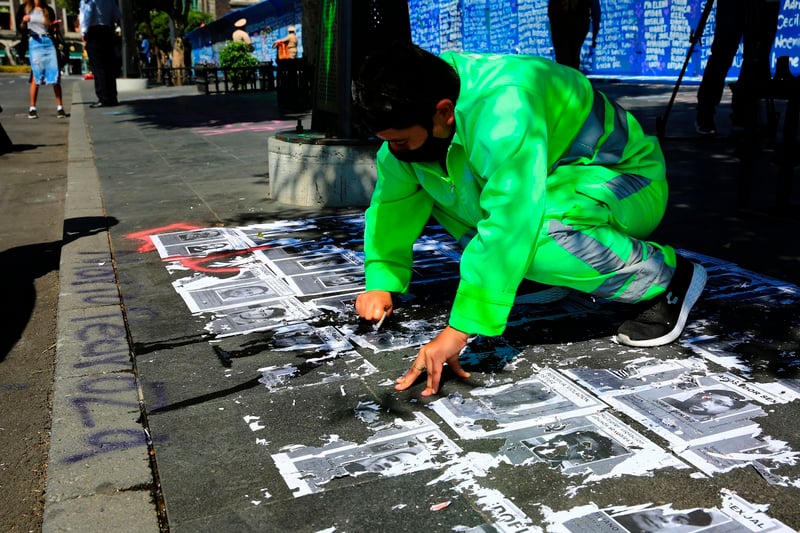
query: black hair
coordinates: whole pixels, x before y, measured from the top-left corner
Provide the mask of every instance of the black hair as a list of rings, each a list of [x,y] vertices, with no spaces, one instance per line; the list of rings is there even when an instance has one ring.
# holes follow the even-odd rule
[[[444,60],[413,44],[396,41],[389,46],[370,53],[364,61],[352,85],[355,116],[368,131],[375,132],[390,128],[402,129],[415,125],[421,125],[429,129],[432,125],[432,118],[436,111],[436,104],[443,99],[450,99],[455,103],[459,95],[460,80],[454,68]]]
[[[694,525],[703,526],[710,525],[713,520],[712,516],[704,510],[697,509],[687,513],[689,524]]]
[[[705,526],[710,525],[713,521],[713,516],[708,512],[702,509],[696,509],[688,512],[675,511],[664,513],[664,516],[673,516],[677,514],[685,517],[685,525],[700,526]],[[647,533],[634,520],[637,515],[645,514],[653,509],[645,509],[641,511],[620,515],[615,515],[611,518],[633,533]]]
[[[748,405],[747,398],[736,392],[725,389],[706,389],[698,392],[690,397],[683,400],[668,397],[664,399],[664,402],[687,413],[694,414],[709,414],[704,410],[698,411],[698,401],[703,399],[704,396],[712,395],[716,395],[729,398],[732,403],[730,409],[735,410],[740,409]]]

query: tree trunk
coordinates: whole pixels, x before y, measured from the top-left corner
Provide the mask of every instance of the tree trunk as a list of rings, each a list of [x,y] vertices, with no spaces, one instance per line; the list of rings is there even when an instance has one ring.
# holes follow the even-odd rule
[[[175,85],[184,85],[184,80],[183,69],[185,65],[185,50],[182,38],[176,38],[172,52],[173,81]]]

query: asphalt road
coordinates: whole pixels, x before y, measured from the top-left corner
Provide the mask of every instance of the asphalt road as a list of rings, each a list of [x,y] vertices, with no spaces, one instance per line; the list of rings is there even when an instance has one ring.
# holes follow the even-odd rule
[[[63,222],[63,206],[66,187],[68,119],[56,119],[53,92],[49,87],[41,89],[37,103],[40,115],[38,120],[28,120],[27,76],[5,74],[0,76],[0,121],[14,144],[12,151],[0,156],[0,260],[2,266],[5,304],[0,307],[0,405],[0,508],[0,530],[12,532],[41,530],[49,439],[50,410],[56,348],[56,313],[59,287],[58,274]],[[66,78],[62,87],[70,95],[74,80]]]

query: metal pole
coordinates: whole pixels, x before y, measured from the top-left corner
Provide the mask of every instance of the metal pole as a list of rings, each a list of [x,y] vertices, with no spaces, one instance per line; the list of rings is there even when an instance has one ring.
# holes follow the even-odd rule
[[[135,42],[133,12],[131,5],[131,0],[119,0],[119,5],[122,16],[121,24],[122,34],[122,45],[121,50],[122,58],[122,78],[128,78],[135,72],[133,58],[137,52],[137,48]]]
[[[351,94],[352,62],[353,5],[352,0],[342,0],[340,4],[339,19],[339,77],[338,104],[340,120],[340,133],[343,138],[352,138],[352,98]]]

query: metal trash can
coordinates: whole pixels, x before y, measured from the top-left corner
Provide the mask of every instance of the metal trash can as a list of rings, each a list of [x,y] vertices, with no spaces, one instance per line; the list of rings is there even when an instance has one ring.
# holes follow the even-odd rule
[[[277,61],[276,89],[278,106],[281,110],[299,112],[308,111],[311,106],[311,84],[310,73],[304,58],[297,59],[286,59]]]

